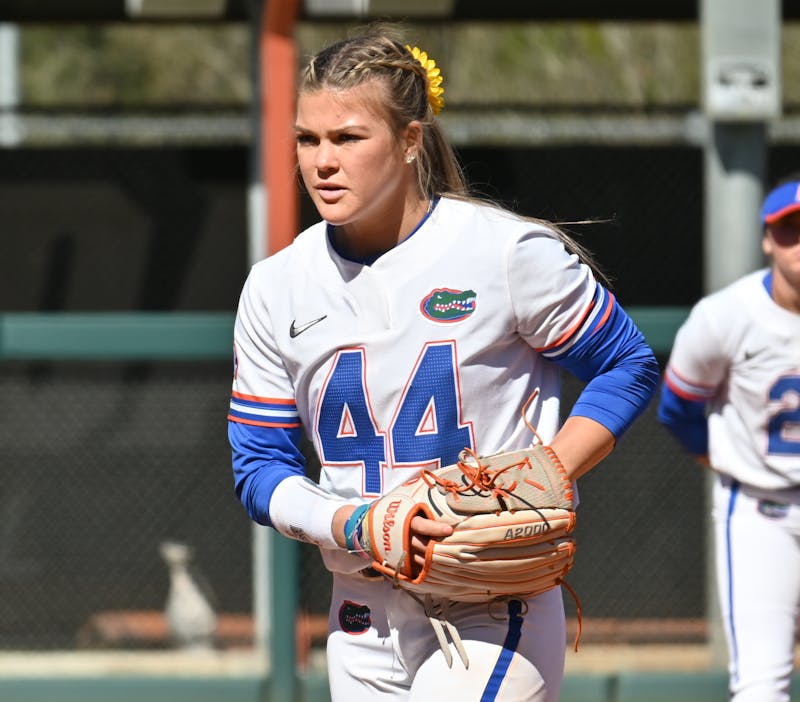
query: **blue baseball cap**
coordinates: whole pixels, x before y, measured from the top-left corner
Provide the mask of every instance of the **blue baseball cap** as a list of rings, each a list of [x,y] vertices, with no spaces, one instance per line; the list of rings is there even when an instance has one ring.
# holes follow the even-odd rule
[[[771,191],[765,198],[761,211],[761,219],[763,224],[772,224],[787,215],[800,210],[800,181],[791,181],[782,184]]]

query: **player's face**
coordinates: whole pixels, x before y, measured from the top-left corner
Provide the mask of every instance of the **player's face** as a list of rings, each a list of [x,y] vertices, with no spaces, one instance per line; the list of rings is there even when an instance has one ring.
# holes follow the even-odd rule
[[[299,168],[305,186],[322,218],[343,230],[348,237],[370,238],[398,224],[417,191],[415,170],[406,161],[407,156],[416,154],[418,148],[413,131],[416,127],[409,127],[398,134],[390,125],[381,104],[385,88],[380,81],[371,81],[344,91],[321,90],[301,93],[298,98],[295,132]]]
[[[773,269],[797,290],[800,290],[800,212],[793,212],[767,227],[762,243],[764,253],[772,258]]]

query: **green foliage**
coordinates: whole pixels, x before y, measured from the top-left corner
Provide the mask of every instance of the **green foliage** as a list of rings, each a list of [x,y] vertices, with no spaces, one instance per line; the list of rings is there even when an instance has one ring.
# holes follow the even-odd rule
[[[457,102],[502,103],[537,106],[615,106],[641,108],[673,103],[694,104],[698,98],[698,52],[696,31],[684,25],[656,25],[571,22],[567,23],[523,23],[493,25],[490,34],[477,24],[456,29],[462,35],[453,43],[454,53],[444,65],[452,65],[449,97]],[[670,57],[669,61],[659,60],[665,55]]]
[[[38,106],[70,105],[89,106],[129,106],[155,104],[199,105],[208,104],[242,104],[248,102],[251,92],[248,28],[241,25],[191,26],[117,24],[94,26],[37,26],[24,29],[21,35],[22,104]]]
[[[697,104],[699,97],[699,39],[697,26],[691,23],[518,22],[406,24],[404,28],[409,42],[426,50],[443,70],[447,106],[492,104],[538,107],[620,107],[634,109]],[[111,24],[107,25],[24,26],[21,35],[23,105],[31,106],[151,106],[246,105],[252,94],[250,28],[241,23],[210,25]],[[298,27],[299,61],[304,62],[311,53],[363,26],[343,23],[301,23]]]

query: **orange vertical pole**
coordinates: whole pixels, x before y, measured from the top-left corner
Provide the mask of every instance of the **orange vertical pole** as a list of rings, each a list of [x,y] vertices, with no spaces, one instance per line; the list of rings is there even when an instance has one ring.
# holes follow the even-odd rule
[[[263,189],[264,215],[263,250],[269,256],[291,243],[297,232],[299,217],[299,194],[294,171],[295,151],[292,129],[295,107],[296,48],[293,34],[298,13],[299,0],[261,0],[262,11],[258,33],[259,103],[259,168]],[[270,580],[269,595],[269,645],[271,670],[268,688],[263,698],[276,702],[293,702],[300,699],[295,645],[299,572],[299,550],[297,542],[280,536],[275,533],[267,534],[257,531],[256,547],[261,555],[268,555],[260,565],[265,569]]]
[[[295,173],[295,151],[292,130],[295,106],[295,77],[297,66],[297,52],[294,37],[294,30],[299,11],[299,0],[264,0],[266,6],[263,12],[259,43],[261,128],[261,171],[264,183],[265,209],[265,251],[269,255],[290,244],[298,230],[299,212],[299,196]]]

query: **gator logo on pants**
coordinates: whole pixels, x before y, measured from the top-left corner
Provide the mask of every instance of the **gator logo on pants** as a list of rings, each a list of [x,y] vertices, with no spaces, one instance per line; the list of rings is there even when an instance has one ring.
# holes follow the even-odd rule
[[[420,303],[420,310],[425,317],[433,321],[447,323],[459,322],[467,318],[475,311],[477,294],[472,290],[463,291],[446,288],[438,288],[430,292]]]
[[[766,517],[772,519],[781,519],[785,518],[789,511],[790,506],[787,504],[764,499],[758,501],[757,510]]]
[[[365,605],[361,605],[351,601],[345,600],[339,610],[339,625],[342,631],[355,635],[364,633],[371,627],[371,613],[369,608]]]

